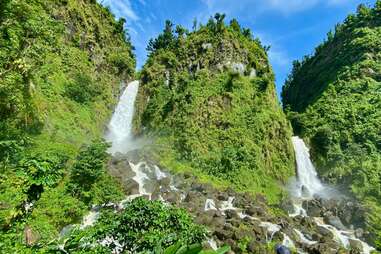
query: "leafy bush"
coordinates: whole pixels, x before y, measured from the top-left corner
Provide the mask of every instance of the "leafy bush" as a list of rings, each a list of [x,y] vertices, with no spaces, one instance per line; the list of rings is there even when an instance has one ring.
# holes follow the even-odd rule
[[[89,200],[91,196],[91,189],[93,185],[105,172],[105,164],[108,157],[106,151],[108,147],[108,144],[98,140],[93,142],[88,146],[83,148],[80,152],[75,161],[71,169],[70,178],[70,184],[67,189],[76,196],[80,197],[85,200]]]
[[[68,83],[65,88],[65,94],[70,98],[75,101],[79,103],[87,103],[95,100],[97,98],[94,98],[100,94],[101,94],[100,88],[96,86],[96,82],[92,80],[92,78],[84,74],[78,73],[77,73],[73,81]]]
[[[106,238],[111,238],[115,241],[123,245],[123,250],[128,251],[132,251],[137,253],[144,252],[151,252],[158,249],[164,249],[177,243],[181,245],[190,245],[196,243],[201,243],[205,238],[206,232],[204,228],[198,225],[194,224],[192,218],[183,210],[171,206],[165,205],[159,201],[150,201],[143,198],[137,198],[130,202],[122,212],[116,214],[112,211],[107,211],[103,212],[94,227],[83,230],[74,231],[65,244],[65,249],[71,253],[77,253],[85,251],[94,251],[94,249],[101,249],[106,253],[111,253],[111,250],[116,246],[112,244],[101,247],[100,242]],[[84,246],[83,242],[89,243]]]

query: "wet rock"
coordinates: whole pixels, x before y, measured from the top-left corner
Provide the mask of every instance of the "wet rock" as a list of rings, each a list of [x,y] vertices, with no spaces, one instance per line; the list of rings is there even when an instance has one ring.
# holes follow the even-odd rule
[[[217,199],[220,201],[224,201],[228,199],[228,194],[224,192],[221,192],[217,194]]]
[[[359,253],[363,253],[363,247],[361,241],[354,239],[349,239],[349,244],[352,250],[355,250],[359,252]]]
[[[125,180],[122,184],[124,189],[128,196],[129,195],[139,194],[139,184],[134,180],[130,178],[130,179]]]
[[[320,226],[317,226],[317,233],[324,237],[333,239],[333,237],[334,237],[332,232],[324,227]],[[318,239],[312,239],[315,240],[320,240]]]
[[[226,218],[228,219],[237,218],[235,219],[239,218],[239,217],[236,211],[234,210],[229,210],[225,211]]]
[[[283,199],[281,202],[280,207],[285,211],[290,214],[291,213],[295,212],[294,206],[292,200],[288,199]]]
[[[223,241],[228,239],[233,237],[233,232],[229,230],[221,229],[217,229],[214,233],[217,238]]]
[[[28,246],[32,246],[37,243],[40,238],[39,234],[32,229],[32,228],[27,225],[24,229],[24,236],[25,242]]]
[[[179,202],[180,198],[179,194],[174,192],[166,192],[168,193],[164,193],[162,196],[166,201],[172,204],[177,204]]]
[[[358,238],[362,238],[364,234],[364,230],[361,228],[357,228],[355,231],[355,236]]]
[[[196,223],[203,225],[209,226],[212,225],[214,218],[213,211],[209,211],[198,215],[195,219]]]
[[[309,246],[308,249],[308,253],[315,254],[337,254],[337,249],[332,248],[326,244],[315,244],[317,245]]]
[[[258,206],[254,206],[249,208],[244,212],[250,216],[256,217],[257,216],[261,217],[265,215],[266,213],[264,209],[262,207]]]
[[[303,203],[303,207],[307,212],[308,215],[312,217],[320,217],[322,213],[322,208],[320,202],[319,202],[316,200],[311,200],[309,201],[304,201]]]
[[[340,230],[347,230],[347,229],[342,223],[340,219],[336,216],[328,216],[324,218],[325,222],[335,227]]]

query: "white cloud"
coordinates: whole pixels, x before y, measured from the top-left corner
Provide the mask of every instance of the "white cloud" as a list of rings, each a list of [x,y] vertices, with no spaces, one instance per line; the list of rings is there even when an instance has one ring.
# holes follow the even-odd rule
[[[115,14],[116,18],[120,18],[123,17],[127,19],[127,21],[132,20],[132,21],[136,21],[140,19],[139,18],[136,14],[132,8],[131,4],[129,0],[105,0],[100,2],[105,6],[109,6],[112,9],[114,14]]]

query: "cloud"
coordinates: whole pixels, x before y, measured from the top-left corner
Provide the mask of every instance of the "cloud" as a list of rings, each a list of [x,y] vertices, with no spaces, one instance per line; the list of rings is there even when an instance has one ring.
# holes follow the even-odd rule
[[[120,18],[123,17],[127,19],[128,22],[130,20],[135,21],[139,20],[139,18],[132,8],[131,4],[129,0],[103,0],[105,1],[100,1],[104,6],[108,6],[112,9],[114,14],[115,14],[116,18]]]

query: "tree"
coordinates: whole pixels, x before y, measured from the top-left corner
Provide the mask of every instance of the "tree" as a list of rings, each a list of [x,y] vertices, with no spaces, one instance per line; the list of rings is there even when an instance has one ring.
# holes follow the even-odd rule
[[[224,14],[216,13],[214,17],[216,21],[217,32],[218,31],[222,31],[222,30],[224,26],[224,18],[227,16]]]
[[[196,31],[197,29],[197,18],[194,18],[192,28],[193,31]]]
[[[250,29],[248,28],[243,28],[242,33],[245,37],[251,39],[252,37],[252,33]]]
[[[234,31],[241,32],[241,28],[240,25],[236,19],[235,18],[230,21],[230,26]]]
[[[162,33],[155,39],[150,39],[147,48],[146,48],[149,53],[152,53],[159,49],[166,48],[170,48],[174,45],[175,39],[175,37],[173,33],[173,24],[170,20],[166,20],[165,25],[165,27]]]

